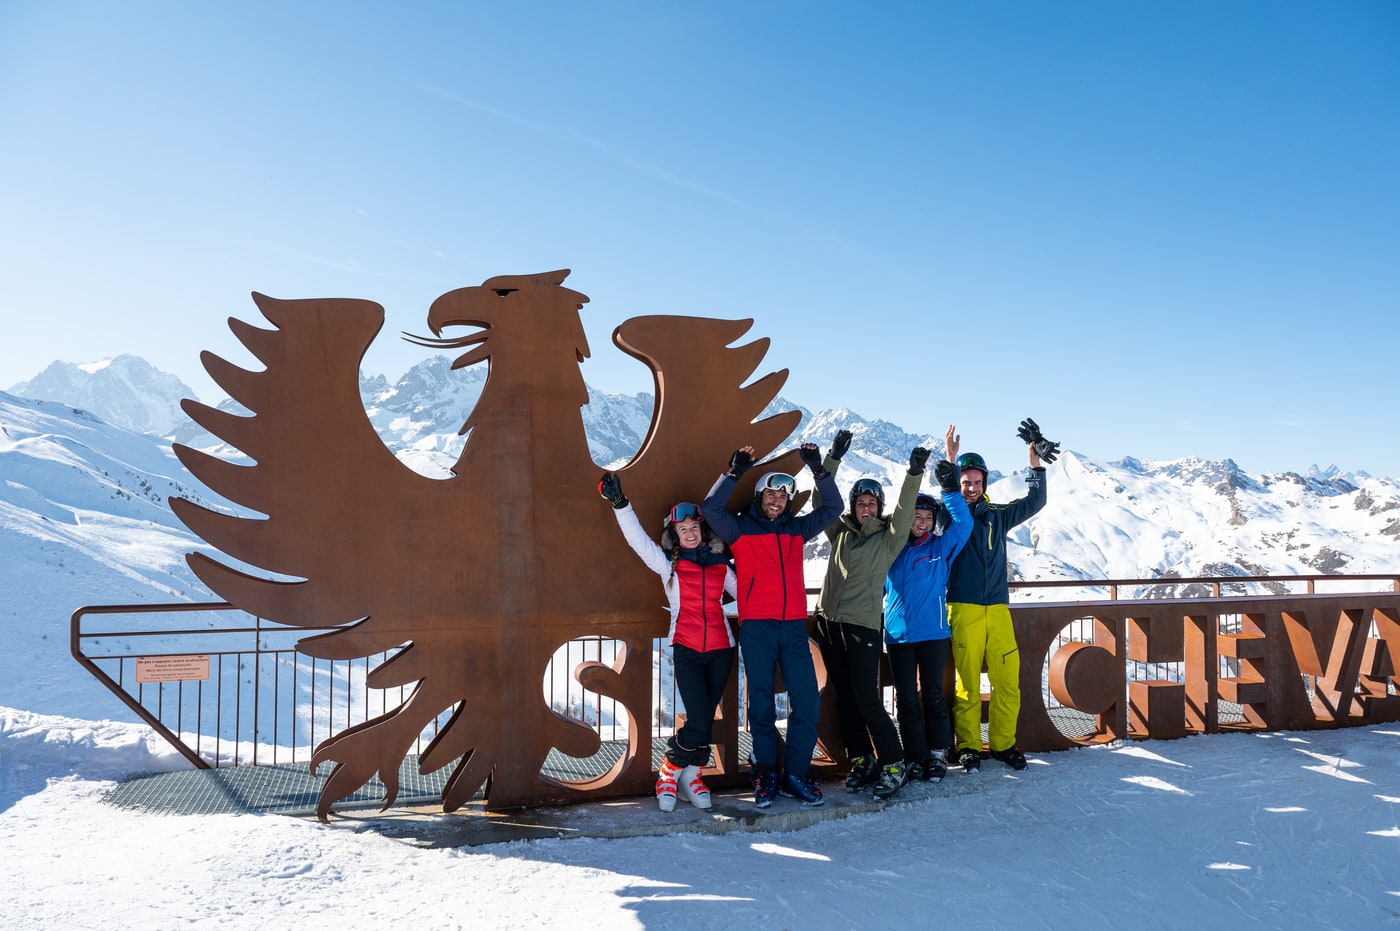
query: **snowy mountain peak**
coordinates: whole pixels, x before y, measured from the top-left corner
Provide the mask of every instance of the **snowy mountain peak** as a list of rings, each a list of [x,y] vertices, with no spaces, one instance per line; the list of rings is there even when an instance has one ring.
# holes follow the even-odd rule
[[[110,423],[133,432],[166,435],[186,419],[178,404],[182,398],[195,398],[195,393],[175,376],[157,369],[138,356],[120,355],[112,359],[80,364],[55,361],[33,378],[9,388],[11,394],[38,400],[54,401],[91,411]]]

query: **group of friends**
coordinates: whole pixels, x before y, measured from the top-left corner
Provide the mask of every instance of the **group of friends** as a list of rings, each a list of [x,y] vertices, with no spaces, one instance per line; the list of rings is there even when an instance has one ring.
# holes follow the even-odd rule
[[[757,481],[751,505],[736,515],[725,507],[740,479],[754,464],[754,447],[739,448],[702,503],[677,503],[666,515],[659,541],[646,534],[614,472],[604,473],[598,491],[612,506],[625,540],[660,578],[668,598],[675,683],[686,711],[685,723],[671,736],[658,772],[655,795],[662,811],[673,811],[678,799],[704,809],[713,803],[701,775],[710,758],[712,724],[739,649],[745,662],[754,804],[767,809],[780,794],[810,806],[823,805],[822,787],[808,772],[818,740],[819,690],[807,632],[808,608],[803,564],[804,544],[824,532],[832,547],[815,612],[815,636],[836,701],[840,732],[850,764],[845,788],[889,799],[912,779],[938,781],[952,764],[976,772],[983,758],[981,679],[984,664],[991,689],[986,745],[989,757],[1021,771],[1028,763],[1016,744],[1020,663],[1009,607],[1005,533],[1037,513],[1046,503],[1045,463],[1054,463],[1060,445],[1044,438],[1036,422],[1027,418],[1017,432],[1028,448],[1027,495],[1007,504],[992,504],[985,493],[989,469],[980,454],[964,453],[953,425],[945,435],[945,457],[932,466],[938,495],[921,492],[931,451],[916,446],[892,511],[886,513],[885,489],[876,478],[859,478],[843,503],[834,476],[851,444],[851,432],[838,431],[825,458],[815,443],[802,444],[798,453],[816,481],[810,511],[793,513],[797,482],[792,475],[769,471]],[[886,710],[879,681],[882,652],[887,653],[895,684],[897,727]],[[787,727],[781,760],[776,701],[778,672],[788,695]],[[957,673],[951,713],[943,685],[950,652]],[[721,605],[726,594],[737,602],[737,625],[732,626]]]

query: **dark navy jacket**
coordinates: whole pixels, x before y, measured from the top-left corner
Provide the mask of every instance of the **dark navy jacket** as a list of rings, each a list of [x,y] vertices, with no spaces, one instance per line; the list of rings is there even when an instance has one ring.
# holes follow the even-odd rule
[[[1036,514],[1046,504],[1046,470],[1042,467],[1032,469],[1026,480],[1029,494],[1008,504],[992,504],[985,496],[970,508],[973,523],[971,537],[953,562],[948,583],[947,602],[987,606],[1009,603],[1005,536],[1009,530]]]

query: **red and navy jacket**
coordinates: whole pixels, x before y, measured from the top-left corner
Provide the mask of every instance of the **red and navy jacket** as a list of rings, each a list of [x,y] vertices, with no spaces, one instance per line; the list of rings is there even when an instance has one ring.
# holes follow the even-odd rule
[[[724,508],[735,486],[735,479],[727,473],[721,476],[700,506],[708,525],[733,549],[737,579],[738,620],[806,620],[808,612],[803,560],[804,543],[819,534],[841,515],[843,503],[834,478],[825,471],[816,481],[821,497],[821,507],[798,517],[788,511],[771,521],[756,503],[739,515],[731,514]]]

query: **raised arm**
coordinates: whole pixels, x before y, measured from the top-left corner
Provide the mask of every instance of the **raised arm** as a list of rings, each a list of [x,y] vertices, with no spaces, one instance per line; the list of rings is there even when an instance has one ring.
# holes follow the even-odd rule
[[[909,469],[901,487],[900,494],[886,531],[887,536],[894,548],[893,552],[897,553],[904,545],[911,529],[914,515],[914,507],[925,472],[925,467],[930,451],[922,447],[917,447],[911,451]]]
[[[794,525],[804,540],[810,540],[825,529],[841,515],[842,504],[839,490],[831,473],[824,468],[816,444],[803,444],[799,451],[802,458],[812,472],[815,480],[816,490],[821,496],[821,504],[810,513],[794,518]]]
[[[823,468],[834,476],[840,466],[843,456],[849,449],[852,437],[851,430],[839,430],[833,440],[832,445],[823,463]],[[820,509],[823,500],[820,486],[816,486],[811,499],[813,511]],[[826,536],[834,541],[838,526],[834,520],[825,529]]]
[[[720,476],[700,505],[705,521],[716,534],[728,544],[733,544],[739,535],[739,519],[727,511],[726,505],[734,489],[735,479],[726,472]]]

